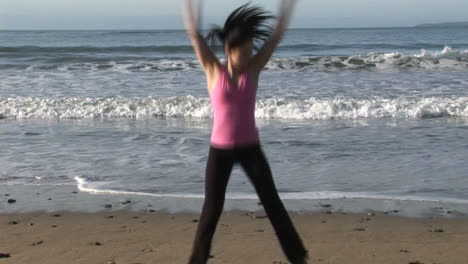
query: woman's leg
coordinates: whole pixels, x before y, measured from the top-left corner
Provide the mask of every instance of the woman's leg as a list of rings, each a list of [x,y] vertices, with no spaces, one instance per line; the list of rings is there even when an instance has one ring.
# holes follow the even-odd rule
[[[205,184],[205,199],[193,247],[192,255],[189,264],[205,264],[209,256],[211,246],[211,242],[215,232],[217,224],[223,209],[227,184],[230,176],[234,161],[231,150],[223,150],[212,148],[210,148],[206,169]]]
[[[275,186],[270,167],[260,147],[259,146],[246,149],[241,152],[236,153],[242,166],[253,184],[276,233],[278,237],[283,250],[289,261],[294,264],[302,263],[306,263],[307,253],[297,232],[294,227],[292,222],[284,206],[279,197],[277,190]]]

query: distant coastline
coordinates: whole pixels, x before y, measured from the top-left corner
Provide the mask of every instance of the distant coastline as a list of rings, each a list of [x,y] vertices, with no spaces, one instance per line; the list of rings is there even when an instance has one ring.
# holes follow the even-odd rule
[[[291,27],[290,29],[296,30],[321,29],[370,29],[403,28],[440,27],[468,27],[468,21],[463,22],[455,22],[433,23],[429,23],[414,25],[385,26],[360,26],[352,27],[354,26],[346,27]],[[0,28],[0,32],[5,31],[131,31],[129,32],[138,31],[146,31],[150,32],[163,31],[185,31],[185,28],[117,28],[119,29],[113,28],[90,29],[84,28],[78,29],[56,28],[32,29],[34,28],[26,29],[4,29]],[[209,28],[202,28],[201,31],[207,31]]]
[[[432,23],[416,25],[415,27],[468,27],[468,21],[464,22],[455,22],[437,23]]]

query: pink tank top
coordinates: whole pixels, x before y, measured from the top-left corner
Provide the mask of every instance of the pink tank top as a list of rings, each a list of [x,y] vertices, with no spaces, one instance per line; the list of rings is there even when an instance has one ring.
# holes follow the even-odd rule
[[[227,68],[223,67],[217,82],[210,95],[210,98],[213,111],[213,125],[211,139],[211,146],[218,148],[232,148],[242,146],[254,145],[259,143],[259,134],[255,122],[256,86],[250,80],[246,72],[242,73],[239,79],[238,87],[233,87],[230,83],[227,77]]]

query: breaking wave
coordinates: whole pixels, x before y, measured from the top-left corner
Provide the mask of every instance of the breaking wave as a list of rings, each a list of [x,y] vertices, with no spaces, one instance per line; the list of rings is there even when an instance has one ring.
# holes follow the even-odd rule
[[[127,118],[144,119],[158,117],[183,118],[200,118],[205,119],[212,118],[212,112],[209,98],[188,95],[162,98],[153,97],[137,98],[82,98],[78,97],[68,98],[12,98],[0,99],[0,119],[72,119],[95,118]],[[468,97],[438,97],[416,98],[403,97],[391,99],[375,97],[365,99],[339,98],[321,99],[312,97],[308,99],[269,98],[257,100],[255,118],[266,119],[319,120],[343,119],[382,118],[423,118],[446,117],[468,117]]]

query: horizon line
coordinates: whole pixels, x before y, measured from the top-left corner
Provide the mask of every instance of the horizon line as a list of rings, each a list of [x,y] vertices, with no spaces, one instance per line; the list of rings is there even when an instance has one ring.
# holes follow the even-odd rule
[[[184,31],[187,30],[183,28],[151,29],[145,29],[130,28],[126,29],[0,29],[0,31]],[[414,28],[420,25],[415,25],[413,26],[378,26],[374,27],[370,26],[354,27],[298,27],[290,28],[287,30],[297,30],[320,29],[367,29],[390,28]],[[202,31],[210,29],[207,28],[203,28]]]
[[[468,21],[460,21],[458,22],[449,22],[427,23],[420,23],[415,25],[397,26],[364,26],[338,27],[334,26],[330,27],[290,27],[289,30],[295,30],[318,29],[367,29],[390,28],[406,28],[429,27],[448,27],[459,24],[463,25],[468,23]],[[64,29],[56,28],[52,28],[48,29],[0,29],[0,31],[117,31],[121,30],[132,31],[170,31],[182,31],[186,28],[158,28],[160,29],[152,28],[144,28],[136,29],[138,28],[108,29],[84,29],[86,28],[78,29],[70,29],[62,28]],[[203,27],[202,31],[209,30],[209,29]]]

